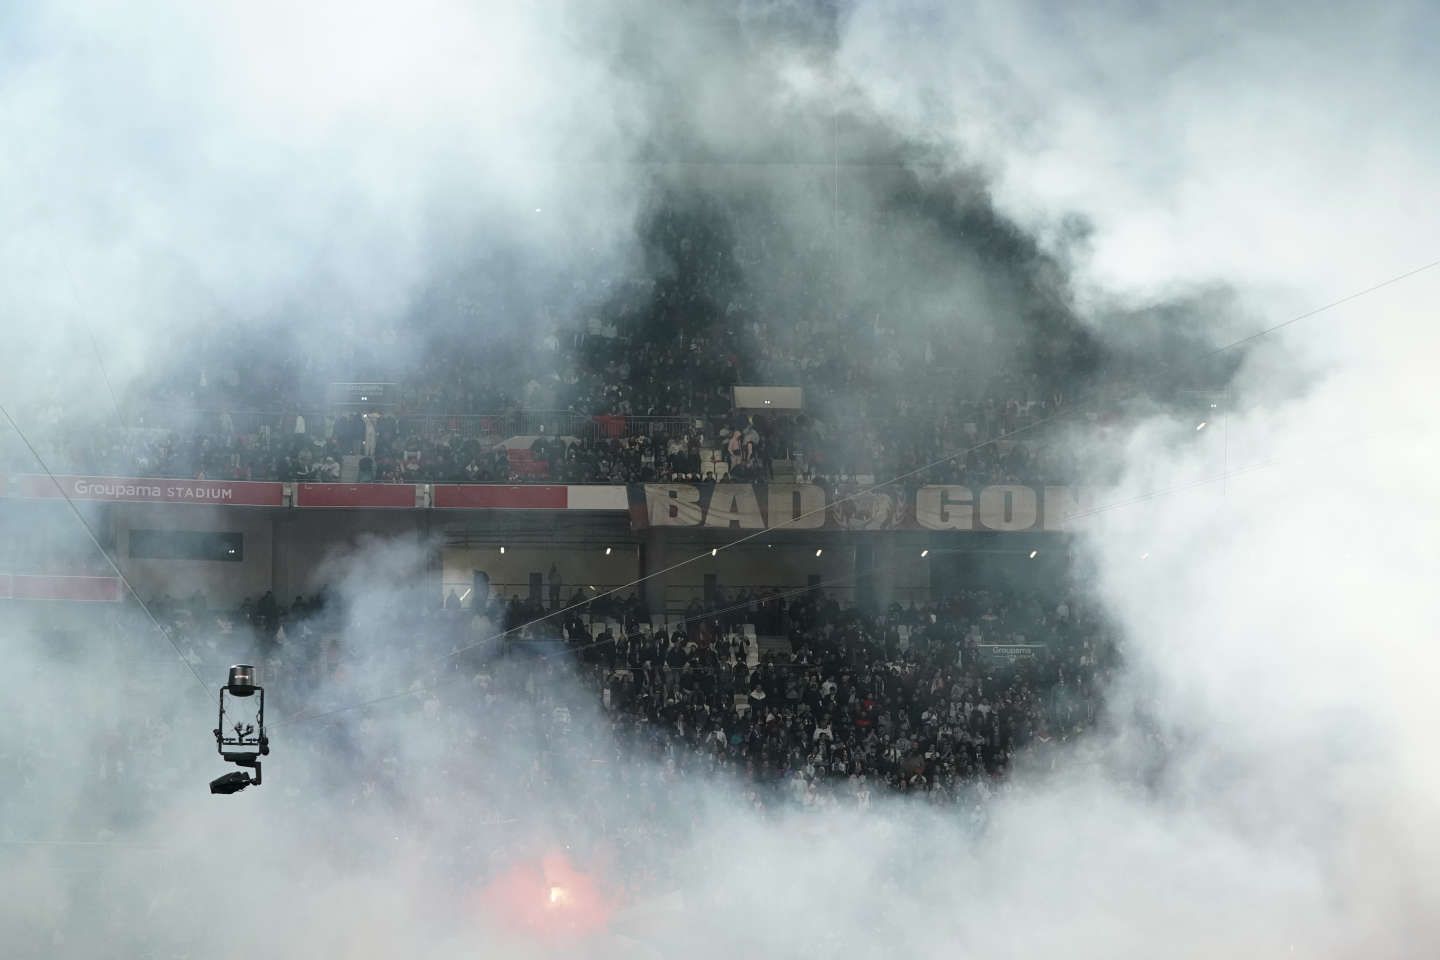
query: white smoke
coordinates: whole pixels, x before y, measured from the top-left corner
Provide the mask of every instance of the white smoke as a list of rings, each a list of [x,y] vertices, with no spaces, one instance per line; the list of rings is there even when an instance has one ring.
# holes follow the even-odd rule
[[[685,846],[659,852],[679,893],[624,931],[662,956],[806,956],[833,946],[889,956],[1209,956],[1412,957],[1436,951],[1440,788],[1432,753],[1437,509],[1425,489],[1438,464],[1428,381],[1437,335],[1423,307],[1440,288],[1431,272],[1275,333],[1252,352],[1215,424],[1145,423],[1131,438],[1119,508],[1096,514],[1082,545],[1128,650],[1106,728],[1054,764],[1023,765],[979,822],[893,800],[859,813],[755,814],[736,785],[718,778],[668,802],[695,826]],[[2,133],[15,150],[3,183],[5,334],[36,358],[6,384],[5,400],[38,409],[78,381],[94,384],[82,315],[121,384],[142,372],[173,326],[338,304],[359,318],[355,336],[380,335],[425,275],[476,222],[512,232],[533,267],[623,262],[636,200],[624,166],[554,164],[555,157],[624,156],[646,132],[631,89],[611,69],[607,16],[566,6],[182,5],[153,3],[11,12]],[[890,122],[987,163],[1005,208],[1043,232],[1059,211],[1079,211],[1095,223],[1083,284],[1139,302],[1221,279],[1238,286],[1250,316],[1202,331],[1218,344],[1435,258],[1433,125],[1418,121],[1435,69],[1413,42],[1434,20],[1424,9],[1130,18],[1123,6],[1089,13],[862,3],[842,22],[838,67]],[[107,682],[127,661],[103,642],[66,661],[44,647],[50,624],[6,618],[18,691],[0,745],[45,760],[20,772],[1,809],[10,838],[57,826],[112,844],[91,852],[11,845],[0,862],[0,931],[17,956],[145,955],[157,944],[211,942],[213,956],[530,954],[486,922],[462,923],[436,904],[464,886],[435,862],[467,841],[479,859],[540,836],[585,835],[601,780],[590,771],[616,751],[561,674],[447,681],[476,701],[475,731],[437,723],[420,698],[337,721],[354,746],[280,726],[265,786],[225,801],[209,798],[211,704],[177,666],[119,694]],[[338,564],[367,674],[348,694],[406,690],[432,652],[413,638],[369,629],[406,596],[376,587],[424,570],[423,546],[399,543]],[[537,742],[527,724],[537,698],[573,704],[576,754],[564,783],[524,783]],[[174,735],[131,756],[122,788],[94,787],[111,716],[174,715]],[[342,807],[332,786],[392,765],[407,772],[393,801]],[[600,795],[622,821],[667,787]],[[334,336],[330,315],[290,327],[308,350]],[[167,651],[142,622],[123,650]],[[1228,478],[1140,502],[1138,497],[1222,473]]]
[[[1434,632],[1435,513],[1419,490],[1438,468],[1425,395],[1436,336],[1423,308],[1440,286],[1433,269],[1287,327],[1258,343],[1206,433],[1192,433],[1194,423],[1148,424],[1130,439],[1128,479],[1085,541],[1110,608],[1126,631],[1130,668],[1112,702],[1141,708],[1171,741],[1164,779],[1148,801],[1125,800],[1122,782],[1103,781],[1064,813],[1064,836],[1038,827],[1024,834],[1044,870],[1118,882],[1117,896],[1090,902],[1111,954],[1245,952],[1331,956],[1412,956],[1435,949],[1437,782],[1427,734],[1436,661],[1426,639]],[[1120,16],[1123,5],[1059,12],[1046,7],[937,11],[925,30],[878,4],[859,11],[843,55],[878,100],[919,128],[946,130],[993,165],[1005,207],[1043,231],[1059,210],[1076,209],[1095,224],[1082,287],[1144,301],[1220,279],[1240,289],[1249,316],[1241,323],[1222,316],[1201,331],[1217,346],[1434,261],[1440,235],[1411,205],[1440,186],[1422,159],[1434,152],[1434,129],[1414,119],[1436,68],[1410,37],[1434,26],[1432,9],[1405,5],[1381,15],[1347,4],[1312,19],[1285,5],[1184,17]],[[918,53],[898,60],[890,54],[902,42]],[[1176,452],[1175,433],[1192,439]]]
[[[482,315],[466,333],[533,324],[581,307],[569,289],[573,271],[602,274],[626,261],[634,195],[625,151],[645,130],[628,91],[606,64],[605,36],[590,31],[590,15],[565,4],[478,5],[438,2],[417,5],[224,3],[204,8],[149,0],[139,5],[58,3],[7,11],[2,132],[8,146],[0,210],[8,224],[0,270],[10,348],[34,361],[7,383],[3,398],[23,409],[22,428],[47,426],[54,406],[72,420],[89,407],[96,421],[112,415],[101,381],[107,374],[123,402],[127,385],[198,340],[231,328],[266,334],[344,380],[351,357],[415,358],[422,350],[425,330],[407,329],[407,316],[426,286],[461,263],[488,262],[490,278],[534,303],[527,316]]]

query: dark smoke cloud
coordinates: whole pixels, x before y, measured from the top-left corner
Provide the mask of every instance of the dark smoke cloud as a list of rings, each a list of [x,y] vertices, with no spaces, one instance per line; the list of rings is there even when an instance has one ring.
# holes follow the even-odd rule
[[[824,342],[859,334],[866,349],[880,332],[894,341],[948,340],[964,357],[963,371],[976,383],[996,367],[1031,376],[1037,396],[1087,394],[1096,384],[1126,377],[1140,394],[1222,386],[1233,366],[1194,363],[1206,336],[1199,320],[1235,310],[1221,288],[1154,301],[1104,304],[1112,321],[1101,325],[1082,315],[1073,278],[1087,260],[1091,227],[1079,212],[1056,216],[1058,228],[1041,233],[1001,209],[992,190],[994,172],[942,131],[916,128],[883,110],[872,91],[842,67],[854,11],[832,5],[798,4],[767,10],[785,29],[760,14],[730,16],[708,5],[683,5],[631,36],[617,67],[650,94],[642,171],[648,199],[640,214],[638,232],[649,290],[633,289],[609,302],[608,312],[621,326],[660,340],[705,333],[742,352],[742,377],[791,383],[795,372],[770,358],[766,336],[799,327],[802,337]],[[821,394],[813,398],[821,416],[854,403]],[[1162,385],[1137,373],[1159,366],[1168,370]],[[892,389],[878,363],[871,389]]]

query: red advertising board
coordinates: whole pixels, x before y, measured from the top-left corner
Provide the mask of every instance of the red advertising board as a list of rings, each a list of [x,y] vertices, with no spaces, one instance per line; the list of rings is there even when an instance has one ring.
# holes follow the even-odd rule
[[[433,507],[446,509],[565,509],[569,506],[568,488],[563,485],[452,485],[438,484],[433,487]]]
[[[98,477],[62,475],[52,478],[45,475],[26,474],[13,476],[7,494],[12,497],[24,499],[68,499],[90,501],[170,502],[234,506],[263,506],[278,507],[284,505],[284,484],[277,482]]]
[[[417,505],[417,489],[415,484],[389,484],[297,483],[295,489],[294,506],[299,507],[365,508],[403,508],[414,509]]]

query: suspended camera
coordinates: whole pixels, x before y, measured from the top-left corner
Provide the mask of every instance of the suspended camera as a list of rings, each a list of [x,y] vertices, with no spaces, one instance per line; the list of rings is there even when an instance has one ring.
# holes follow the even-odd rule
[[[218,723],[214,731],[218,751],[225,761],[246,768],[226,774],[210,782],[211,794],[234,794],[252,785],[261,785],[261,758],[270,752],[264,725],[264,689],[255,682],[255,668],[251,665],[239,664],[230,667],[227,684],[220,689]],[[233,700],[254,698],[253,722],[247,719],[232,721],[227,719],[226,693],[232,698],[232,712],[241,713]],[[253,777],[246,770],[254,770]]]

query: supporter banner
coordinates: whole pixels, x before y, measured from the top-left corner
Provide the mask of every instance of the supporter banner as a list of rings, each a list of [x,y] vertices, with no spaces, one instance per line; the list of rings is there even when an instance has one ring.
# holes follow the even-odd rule
[[[632,516],[636,525],[752,530],[774,529],[987,531],[1000,532],[1037,532],[1071,530],[1094,503],[1092,490],[1066,486],[991,485],[975,488],[962,485],[930,485],[910,489],[898,484],[874,489],[841,490],[834,497],[815,484],[755,484],[722,482],[706,484],[679,483],[636,485],[630,488]]]
[[[123,585],[118,577],[43,575],[8,575],[0,575],[0,599],[26,599],[59,600],[78,602],[120,602],[124,597]]]
[[[45,475],[26,474],[13,476],[7,492],[9,496],[24,499],[57,499],[67,495],[71,500],[200,503],[218,505],[266,506],[284,506],[284,484],[277,482],[226,481],[170,479],[147,479],[61,475],[52,479]]]
[[[996,665],[1011,665],[1018,662],[1032,659],[1044,652],[1046,648],[1045,644],[1017,643],[1013,644],[977,644],[977,648],[981,657],[988,663]]]
[[[341,508],[396,508],[413,509],[417,507],[417,486],[413,484],[389,484],[297,483],[295,487],[294,506],[301,507]]]

